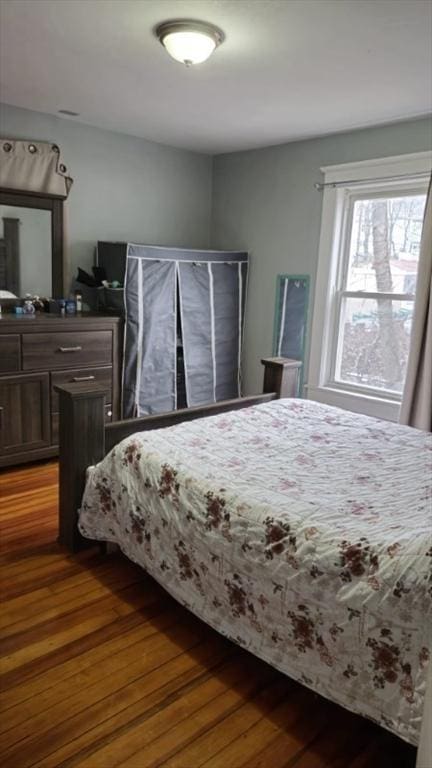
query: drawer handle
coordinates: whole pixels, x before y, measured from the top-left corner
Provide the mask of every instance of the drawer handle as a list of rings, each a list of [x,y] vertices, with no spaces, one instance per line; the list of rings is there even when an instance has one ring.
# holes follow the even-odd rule
[[[72,381],[75,382],[79,382],[96,380],[94,375],[88,375],[86,376],[77,376],[73,377]]]
[[[64,353],[73,352],[77,352],[82,350],[82,347],[80,346],[75,346],[71,347],[60,347],[58,348],[60,352]]]

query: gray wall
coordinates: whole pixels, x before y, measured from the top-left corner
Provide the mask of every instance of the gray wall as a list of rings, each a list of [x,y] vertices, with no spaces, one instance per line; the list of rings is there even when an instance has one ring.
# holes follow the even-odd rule
[[[260,391],[262,383],[261,357],[272,353],[272,345],[276,276],[281,272],[312,275],[312,297],[317,263],[321,216],[322,194],[314,189],[314,183],[321,180],[320,166],[363,160],[432,149],[431,123],[427,118],[395,124],[251,151],[221,155],[214,157],[212,223],[212,246],[218,248],[247,249],[251,254],[244,352],[244,386],[246,393]],[[310,301],[309,324],[312,316],[313,301]]]
[[[211,209],[211,188],[212,158],[206,155],[180,150],[137,138],[95,128],[71,120],[1,104],[0,113],[0,135],[5,137],[52,141],[60,146],[65,161],[74,179],[67,206],[68,248],[69,271],[73,273],[77,265],[88,269],[92,264],[94,247],[97,240],[125,240],[162,245],[208,247]]]
[[[92,263],[94,245],[98,239],[131,241],[181,246],[250,250],[251,260],[244,354],[245,392],[260,391],[262,380],[260,357],[272,353],[272,342],[276,275],[280,272],[312,275],[312,298],[318,251],[322,196],[313,186],[320,178],[320,166],[426,150],[432,147],[431,122],[421,119],[256,150],[211,157],[168,147],[141,139],[98,129],[71,121],[2,104],[0,114],[0,135],[52,141],[59,145],[75,180],[68,200],[68,254],[73,270],[78,264],[88,269]],[[311,300],[309,315],[310,324],[313,306]]]

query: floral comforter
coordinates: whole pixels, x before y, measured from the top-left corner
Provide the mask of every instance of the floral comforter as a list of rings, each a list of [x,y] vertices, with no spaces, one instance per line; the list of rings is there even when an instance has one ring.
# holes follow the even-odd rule
[[[289,399],[131,436],[116,446],[96,467],[90,467],[78,525],[84,536],[118,543],[128,557],[140,564],[180,602],[213,627],[296,680],[349,709],[370,718],[414,744],[418,742],[431,640],[431,601],[432,521],[431,492],[432,436],[426,433],[357,415],[310,401]]]

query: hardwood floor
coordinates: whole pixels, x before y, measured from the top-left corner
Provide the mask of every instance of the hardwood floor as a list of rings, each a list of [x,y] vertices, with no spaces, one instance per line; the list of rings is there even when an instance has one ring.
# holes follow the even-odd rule
[[[56,544],[57,466],[52,462],[0,473],[1,577],[3,608],[1,615],[2,687],[0,725],[3,768],[111,767],[149,768],[324,768],[414,768],[415,750],[378,727],[320,698],[235,646],[210,629],[177,604],[141,570],[119,555],[103,557],[96,548],[71,557]]]

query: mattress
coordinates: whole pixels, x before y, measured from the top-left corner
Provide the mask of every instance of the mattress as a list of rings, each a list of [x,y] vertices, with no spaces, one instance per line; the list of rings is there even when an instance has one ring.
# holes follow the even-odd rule
[[[131,436],[117,445],[96,467],[90,467],[79,517],[80,533],[92,539],[116,542],[130,559],[144,567],[176,599],[218,631],[283,672],[331,700],[382,725],[413,744],[418,743],[431,641],[432,477],[432,436],[428,433],[358,415],[310,401],[291,398]]]

